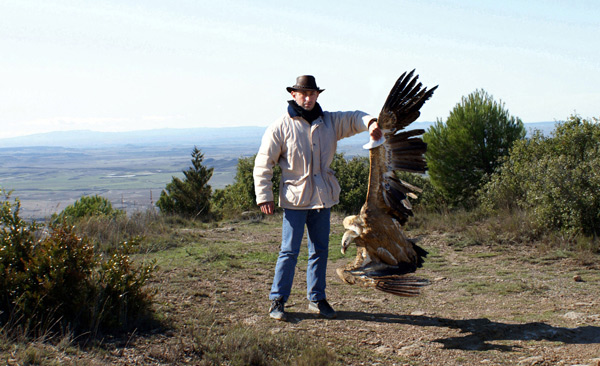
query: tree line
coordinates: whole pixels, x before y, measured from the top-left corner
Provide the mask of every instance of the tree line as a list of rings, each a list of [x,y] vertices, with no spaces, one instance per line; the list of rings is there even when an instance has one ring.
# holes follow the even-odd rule
[[[426,157],[429,173],[425,176],[402,172],[400,178],[425,190],[413,206],[426,210],[455,209],[478,210],[490,215],[503,210],[527,210],[531,215],[531,219],[540,225],[556,230],[595,236],[600,235],[600,153],[600,128],[597,118],[586,119],[574,114],[558,125],[549,137],[536,130],[531,138],[526,138],[526,130],[520,118],[511,115],[505,105],[483,90],[477,90],[463,98],[450,112],[446,120],[439,119],[422,136],[428,147]],[[203,166],[203,154],[196,146],[192,152],[192,166],[184,172],[184,179],[174,178],[162,192],[157,204],[161,212],[205,220],[231,218],[245,211],[256,210],[252,172],[255,156],[239,158],[234,182],[223,189],[212,190],[209,183],[214,169]],[[343,154],[336,154],[331,167],[335,172],[342,188],[340,202],[334,209],[344,213],[357,213],[364,202],[368,181],[368,157],[345,158]],[[274,195],[278,195],[280,171],[276,165],[273,177]]]

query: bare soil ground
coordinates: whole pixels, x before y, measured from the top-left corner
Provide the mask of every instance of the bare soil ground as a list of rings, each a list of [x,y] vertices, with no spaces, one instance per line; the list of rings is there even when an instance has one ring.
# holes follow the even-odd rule
[[[122,339],[107,339],[100,348],[54,351],[54,359],[64,364],[162,365],[207,363],[198,345],[210,341],[198,339],[201,327],[219,328],[225,333],[234,329],[244,329],[250,335],[298,336],[303,342],[324,345],[336,355],[335,364],[365,365],[600,365],[600,274],[597,256],[583,261],[556,250],[544,252],[532,247],[458,246],[452,233],[425,233],[418,244],[430,252],[425,266],[417,274],[432,281],[417,298],[404,298],[344,284],[336,276],[335,269],[353,259],[351,255],[343,257],[339,253],[339,239],[342,233],[341,218],[335,217],[332,227],[332,247],[328,272],[328,299],[339,313],[335,320],[322,319],[308,312],[305,291],[305,260],[299,262],[292,294],[287,305],[290,322],[280,322],[268,318],[268,295],[280,238],[280,223],[276,217],[259,221],[243,221],[215,228],[182,230],[181,235],[194,238],[195,244],[149,255],[159,260],[160,270],[151,286],[156,289],[156,311],[168,327],[142,333],[133,333]]]

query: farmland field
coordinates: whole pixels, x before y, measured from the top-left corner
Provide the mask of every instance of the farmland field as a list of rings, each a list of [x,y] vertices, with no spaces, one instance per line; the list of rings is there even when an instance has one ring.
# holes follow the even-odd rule
[[[194,147],[121,147],[86,149],[81,148],[35,147],[0,149],[0,187],[13,192],[13,197],[18,197],[22,204],[23,216],[40,220],[62,209],[84,195],[98,194],[107,198],[118,208],[129,211],[146,209],[153,206],[163,189],[173,176],[182,177],[182,171],[187,169],[191,164],[191,151]],[[229,149],[227,154],[214,149],[206,149],[204,164],[215,169],[210,183],[213,188],[222,188],[232,182],[238,158],[244,155],[244,151]]]

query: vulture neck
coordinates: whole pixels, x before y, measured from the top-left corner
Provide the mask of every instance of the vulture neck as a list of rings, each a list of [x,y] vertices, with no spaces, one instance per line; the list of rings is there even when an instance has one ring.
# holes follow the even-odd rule
[[[381,185],[381,181],[384,171],[384,164],[383,166],[385,150],[384,144],[375,148],[369,150],[370,163],[369,179],[367,197],[365,207],[369,206],[376,205],[378,201],[382,201]]]

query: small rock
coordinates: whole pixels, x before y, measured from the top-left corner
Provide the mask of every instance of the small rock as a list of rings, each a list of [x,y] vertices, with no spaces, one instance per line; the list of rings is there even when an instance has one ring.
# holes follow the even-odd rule
[[[364,340],[360,343],[376,346],[378,346],[382,344],[382,341],[380,340]]]
[[[400,356],[409,357],[415,357],[421,355],[421,350],[419,345],[417,344],[412,344],[414,345],[405,346],[399,349],[397,352]]]
[[[383,345],[376,348],[375,347],[375,352],[376,352],[380,354],[388,353],[392,351],[393,350],[392,348],[388,346]]]
[[[585,316],[585,314],[577,312],[567,312],[563,317],[567,319],[574,320],[581,318]]]
[[[415,316],[421,316],[425,315],[425,312],[423,311],[414,311],[410,313],[410,315]]]
[[[541,364],[544,360],[543,356],[532,356],[534,357],[529,357],[521,360],[517,363],[520,365],[534,365]]]
[[[573,278],[574,281],[577,282],[583,282],[583,280],[581,276],[579,275],[575,275]]]
[[[446,277],[441,276],[439,277],[434,278],[434,280],[432,281],[437,282],[442,281],[446,279]]]
[[[261,214],[260,212],[252,211],[245,211],[241,213],[241,217],[244,219],[259,219],[261,218]]]
[[[253,315],[253,316],[246,318],[242,321],[247,325],[250,325],[257,324],[261,319],[262,318],[257,315]]]

